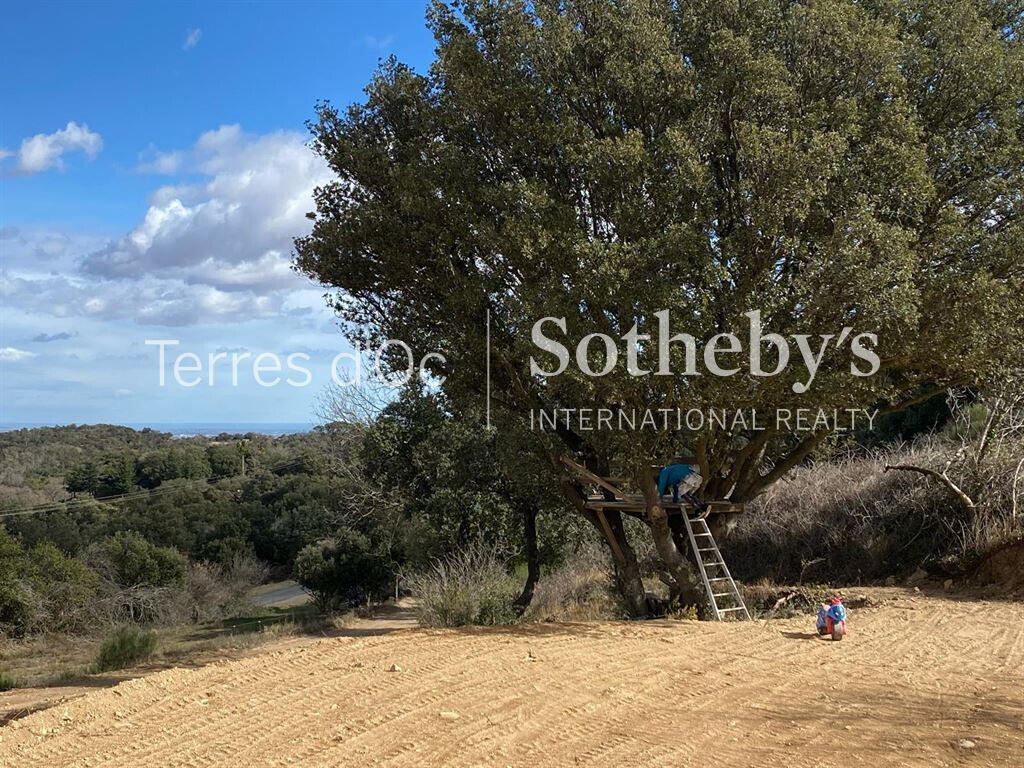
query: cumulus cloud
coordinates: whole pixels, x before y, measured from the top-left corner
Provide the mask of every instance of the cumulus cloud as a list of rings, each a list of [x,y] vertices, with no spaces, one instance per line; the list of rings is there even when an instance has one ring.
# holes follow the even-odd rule
[[[182,50],[189,50],[195,47],[199,42],[202,36],[202,31],[199,27],[194,29],[188,29],[182,45]]]
[[[305,213],[313,208],[312,188],[331,179],[327,166],[306,147],[299,133],[281,132],[251,137],[234,124],[202,134],[191,149],[175,153],[174,167],[205,177],[202,182],[162,186],[151,195],[151,204],[142,220],[122,238],[84,257],[81,266],[86,274],[109,279],[139,279],[145,276],[171,277],[192,285],[208,285],[223,291],[253,290],[263,292],[309,284],[290,269],[291,238],[309,231]]]
[[[94,159],[104,145],[99,134],[92,131],[84,124],[80,125],[72,121],[62,129],[50,134],[38,134],[23,140],[17,154],[16,173],[27,174],[37,173],[53,168],[61,169],[64,167],[62,157],[67,152],[82,151],[90,159]],[[13,152],[2,150],[0,154],[0,161],[6,156],[13,156]]]
[[[0,349],[0,361],[5,362],[18,362],[35,357],[35,353],[29,351],[18,349],[14,347],[4,347]]]
[[[112,239],[35,230],[16,232],[5,244],[5,269],[0,274],[0,294],[5,304],[31,314],[62,318],[81,317],[102,321],[132,319],[135,323],[178,326],[208,322],[225,323],[284,316],[300,305],[323,307],[321,291],[291,268],[292,238],[308,233],[311,224],[304,214],[314,208],[312,189],[332,179],[330,170],[305,144],[303,135],[289,131],[252,136],[233,124],[200,135],[193,146],[162,153],[152,147],[147,160],[176,177],[151,193],[148,210],[130,231]]]
[[[0,250],[2,254],[3,269],[23,276],[54,272],[72,273],[77,270],[77,263],[83,256],[100,248],[110,240],[109,236],[76,233],[70,234],[50,229],[19,228],[11,227],[8,232],[0,232]]]
[[[167,175],[177,174],[181,169],[185,158],[184,153],[179,151],[161,152],[151,147],[139,155],[139,163],[135,169],[140,172]]]

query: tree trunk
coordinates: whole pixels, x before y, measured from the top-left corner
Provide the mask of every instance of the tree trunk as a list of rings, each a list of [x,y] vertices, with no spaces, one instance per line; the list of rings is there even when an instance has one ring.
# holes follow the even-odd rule
[[[527,577],[522,592],[515,602],[516,607],[522,612],[527,608],[532,600],[535,588],[540,576],[540,568],[536,521],[537,513],[537,504],[529,501],[524,513],[524,528],[525,550],[527,565]]]
[[[651,610],[635,553],[628,541],[621,513],[616,510],[603,513],[614,540],[613,557],[616,548],[620,554],[616,559],[616,578],[620,593],[623,597],[631,616],[636,617],[648,615]]]
[[[634,618],[647,615],[649,611],[645,590],[636,557],[627,539],[621,515],[618,511],[599,513],[585,507],[585,496],[576,485],[567,480],[562,480],[563,493],[580,513],[598,530],[609,546],[615,565],[616,582],[629,614]]]
[[[673,583],[668,585],[671,591],[670,602],[678,602],[683,605],[694,605],[703,610],[704,599],[692,569],[683,554],[690,547],[686,546],[680,551],[665,511],[662,507],[653,476],[647,471],[641,470],[637,475],[637,482],[644,495],[647,519],[658,555]]]

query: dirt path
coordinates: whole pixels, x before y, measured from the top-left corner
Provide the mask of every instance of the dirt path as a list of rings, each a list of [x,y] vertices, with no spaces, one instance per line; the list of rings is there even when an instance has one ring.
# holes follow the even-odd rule
[[[381,635],[338,637],[193,670],[170,670],[94,693],[0,729],[1,766],[475,765],[754,766],[1022,765],[1024,753],[1024,605],[965,601],[878,590],[871,594],[885,604],[854,612],[849,638],[838,644],[817,639],[808,617],[762,625],[671,622],[550,625],[459,631],[400,630]]]

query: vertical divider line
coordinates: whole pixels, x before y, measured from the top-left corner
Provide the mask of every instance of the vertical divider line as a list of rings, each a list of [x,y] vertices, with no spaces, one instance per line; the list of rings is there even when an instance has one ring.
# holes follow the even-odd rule
[[[486,426],[487,430],[491,430],[491,374],[490,376],[491,364],[490,333],[490,310],[488,306],[486,313]]]

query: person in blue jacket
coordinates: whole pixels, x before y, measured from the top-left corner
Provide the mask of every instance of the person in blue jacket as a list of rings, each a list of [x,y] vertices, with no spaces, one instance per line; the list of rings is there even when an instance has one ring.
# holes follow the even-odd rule
[[[685,463],[680,459],[674,458],[671,463],[660,471],[658,479],[658,491],[660,496],[664,497],[671,488],[673,502],[677,504],[681,496],[686,501],[692,504],[702,513],[706,505],[694,495],[694,491],[700,487],[702,478],[698,470],[694,465]]]

